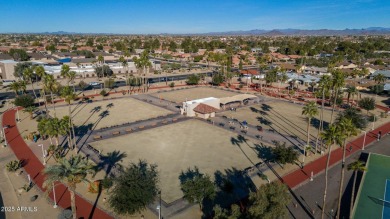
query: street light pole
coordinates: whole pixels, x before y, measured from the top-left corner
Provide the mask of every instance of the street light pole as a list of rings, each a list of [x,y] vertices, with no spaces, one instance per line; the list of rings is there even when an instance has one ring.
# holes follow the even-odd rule
[[[158,218],[161,219],[161,207],[162,209],[161,202],[161,191],[158,192],[159,196],[159,204],[156,209],[157,209],[159,214]]]
[[[20,119],[18,107],[16,107],[17,111],[17,121],[19,124],[20,120]]]
[[[374,130],[375,120],[376,120],[376,116],[374,114],[374,119],[372,125],[372,130]]]
[[[367,132],[363,130],[362,132],[364,132],[364,134],[363,145],[362,150],[365,150],[365,146],[366,136]]]
[[[54,203],[53,208],[57,208],[58,207],[57,204],[56,199],[55,186],[54,181],[52,185],[53,187],[53,193]]]
[[[5,131],[5,129],[9,128],[6,126],[2,128],[3,132],[4,144],[5,148],[7,145],[7,141]]]
[[[46,165],[46,161],[45,157],[46,157],[44,152],[43,145],[44,144],[40,144],[37,146],[41,147],[42,151],[43,161],[43,165]]]

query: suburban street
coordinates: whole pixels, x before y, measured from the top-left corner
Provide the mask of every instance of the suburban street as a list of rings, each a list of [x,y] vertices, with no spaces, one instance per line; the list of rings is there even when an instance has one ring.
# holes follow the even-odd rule
[[[325,184],[324,177],[324,173],[316,176],[312,182],[309,182],[298,188],[293,191],[292,203],[288,207],[290,215],[290,218],[302,219],[311,218],[321,218],[321,209],[323,197],[323,192]],[[334,218],[336,213],[333,209],[337,209],[338,192],[340,180],[341,163],[339,162],[329,170],[329,180],[327,196],[327,205],[326,209],[327,218]],[[390,156],[390,136],[388,135],[382,138],[380,142],[376,142],[366,148],[364,152],[359,151],[346,159],[346,166],[361,157],[366,159],[365,153],[376,153]],[[348,218],[350,203],[350,196],[352,188],[353,178],[353,172],[346,170],[345,172],[344,189],[345,191],[342,198],[341,213],[340,218]],[[358,174],[358,182],[360,178],[362,174]],[[298,207],[294,207],[296,203]],[[358,184],[356,186],[358,189]]]

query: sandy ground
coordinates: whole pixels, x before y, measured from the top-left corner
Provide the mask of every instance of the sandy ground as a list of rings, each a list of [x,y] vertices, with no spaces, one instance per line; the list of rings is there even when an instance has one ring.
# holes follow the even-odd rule
[[[237,95],[237,93],[232,92],[224,90],[217,89],[205,87],[197,87],[199,88],[185,89],[181,90],[177,90],[170,92],[162,92],[154,94],[153,93],[154,96],[178,103],[183,102],[187,99],[187,100],[191,100],[204,98],[209,97],[217,97],[215,98],[227,97]]]
[[[256,152],[254,141],[248,139],[247,143],[240,143],[240,147],[232,144],[231,138],[237,138],[237,136],[229,131],[208,125],[200,121],[194,120],[187,121],[131,134],[92,143],[95,148],[103,150],[103,154],[116,150],[127,154],[124,164],[131,162],[136,162],[140,159],[144,159],[150,163],[157,163],[160,174],[160,186],[163,192],[163,200],[169,203],[183,196],[180,188],[179,176],[182,171],[188,170],[186,168],[197,166],[201,172],[206,173],[213,177],[216,170],[222,171],[233,168],[244,169],[252,165],[261,161]]]
[[[72,106],[73,115],[73,119],[74,123],[78,126],[92,124],[96,130],[103,127],[110,127],[108,126],[118,125],[129,122],[133,122],[166,115],[173,113],[172,112],[132,98],[120,98],[122,99],[117,99],[101,101],[89,103],[85,103]],[[57,117],[62,117],[68,115],[68,106],[56,108]],[[51,115],[55,112],[51,110]]]
[[[268,102],[264,104],[255,105],[243,108],[239,108],[236,112],[228,111],[223,112],[222,115],[224,115],[238,119],[240,121],[246,120],[249,124],[257,126],[257,125],[261,125],[262,127],[267,129],[272,128],[281,133],[287,135],[292,135],[297,136],[306,142],[307,136],[307,121],[303,115],[301,115],[303,106],[295,104],[284,102],[278,102]],[[317,128],[313,124],[310,128],[310,131],[314,138],[317,134]],[[331,113],[330,111],[325,110],[324,115],[325,121],[329,121]],[[320,116],[319,115],[314,118],[312,122],[318,121],[318,125]],[[257,113],[256,110],[260,110]],[[253,111],[252,109],[256,109]]]

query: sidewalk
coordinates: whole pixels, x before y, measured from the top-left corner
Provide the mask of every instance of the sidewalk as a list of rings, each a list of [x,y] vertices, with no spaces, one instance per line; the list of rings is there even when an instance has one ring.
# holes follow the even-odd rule
[[[314,176],[321,173],[325,170],[327,158],[327,150],[324,155],[320,158],[304,166],[304,168],[295,171],[281,178],[281,181],[293,189],[305,183],[310,180],[311,174],[312,172]],[[390,123],[387,123],[372,131],[368,132],[365,141],[365,148],[371,143],[377,140],[377,135],[379,131],[382,131],[382,135],[385,135],[390,132]],[[362,150],[364,138],[364,135],[352,141],[348,142],[346,149],[346,157],[348,157],[352,154]],[[332,151],[329,164],[329,168],[333,165],[337,164],[337,162],[341,161],[343,152],[341,147],[335,145],[332,147],[338,147],[336,150]],[[352,146],[352,151],[349,150],[350,146]]]
[[[43,164],[39,160],[34,154],[24,141],[17,128],[15,120],[15,115],[16,109],[11,109],[13,110],[6,111],[3,116],[3,125],[10,125],[10,128],[6,129],[6,137],[8,141],[9,146],[13,151],[17,158],[26,162],[26,164],[24,167],[25,171],[31,176],[33,181],[43,192],[42,185],[44,181],[44,175],[40,173],[44,168]],[[76,193],[77,217],[80,218],[113,218],[105,212],[97,208],[94,209],[92,204],[88,202],[78,195]],[[67,189],[64,185],[59,185],[55,187],[57,201],[58,205],[65,209],[70,207],[70,194]],[[51,192],[49,196],[53,200],[53,195]]]

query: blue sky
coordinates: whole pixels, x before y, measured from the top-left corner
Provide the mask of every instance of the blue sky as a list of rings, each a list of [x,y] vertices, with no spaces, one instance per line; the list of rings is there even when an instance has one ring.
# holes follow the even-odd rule
[[[0,33],[15,32],[30,32],[63,31],[89,33],[118,33],[141,34],[166,33],[199,33],[237,30],[294,28],[305,29],[320,29],[324,28],[335,29],[377,27],[390,27],[390,0],[65,0],[0,0]]]

